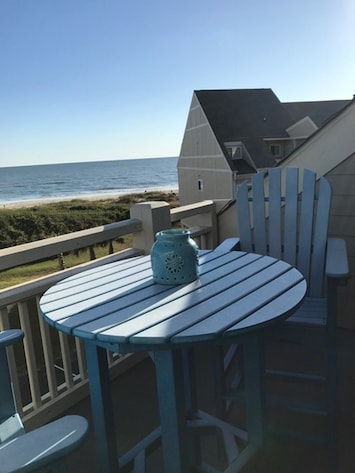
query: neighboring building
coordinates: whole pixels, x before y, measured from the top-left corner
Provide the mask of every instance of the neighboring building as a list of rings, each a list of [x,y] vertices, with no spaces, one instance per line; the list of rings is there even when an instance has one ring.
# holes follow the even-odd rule
[[[314,102],[281,103],[271,89],[239,89],[235,90],[202,90],[194,92],[189,112],[178,164],[179,193],[181,204],[187,204],[207,199],[216,199],[229,200],[234,198],[235,185],[257,171],[273,166],[282,160],[302,144],[306,139],[320,128],[336,113],[349,103],[349,100],[341,100]]]
[[[332,189],[332,203],[329,228],[330,236],[343,238],[346,242],[348,253],[351,277],[347,286],[340,289],[339,304],[339,318],[338,322],[341,327],[355,329],[354,311],[355,301],[355,97],[320,128],[290,154],[277,164],[283,168],[288,166],[313,169],[318,177],[325,176],[331,185]],[[238,235],[235,200],[233,199],[223,208],[218,217],[218,226],[220,233],[220,242],[229,237]]]

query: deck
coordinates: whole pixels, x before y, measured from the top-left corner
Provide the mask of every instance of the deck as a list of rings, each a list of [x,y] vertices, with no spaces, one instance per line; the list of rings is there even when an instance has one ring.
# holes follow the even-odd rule
[[[58,332],[51,333],[39,313],[36,302],[47,288],[70,275],[95,266],[144,253],[148,254],[154,240],[154,229],[168,228],[182,220],[198,217],[193,228],[201,249],[214,248],[217,243],[217,225],[215,204],[211,200],[170,210],[168,204],[162,203],[157,213],[157,201],[149,206],[145,203],[136,204],[129,220],[28,244],[0,250],[2,270],[20,266],[25,263],[33,262],[79,248],[83,248],[133,234],[133,247],[118,253],[26,283],[1,291],[0,323],[3,329],[17,327],[18,320],[25,333],[24,345],[20,349],[28,377],[28,396],[23,396],[24,403],[18,409],[28,420],[27,428],[38,426],[65,411],[86,389],[87,375],[84,352],[81,345],[69,337],[58,338]],[[155,385],[154,366],[149,358],[119,377],[112,384],[118,435],[118,450],[121,455],[159,424]],[[355,331],[339,329],[339,405],[338,412],[339,424],[338,435],[340,450],[340,467],[337,473],[353,473],[355,462],[355,450],[353,446],[355,382],[354,364],[355,352]],[[318,473],[326,471],[326,459],[323,451],[307,446],[299,446],[273,441],[267,444],[264,458],[260,459],[260,468],[255,467],[252,473],[302,473],[307,472]],[[101,473],[100,466],[96,464],[95,451],[95,440],[92,433],[83,448],[71,457],[69,473]],[[200,363],[200,383],[201,407],[213,413],[213,406],[210,373],[205,363]],[[352,313],[353,279],[346,288],[342,288],[340,318],[340,326],[353,327]],[[163,472],[160,451],[150,456],[147,472]],[[71,408],[69,412],[82,414],[91,420],[89,398]],[[11,355],[11,362],[14,391],[20,392],[20,381],[15,357]],[[75,352],[75,371],[71,364]],[[114,368],[118,368],[114,360],[110,360]],[[210,456],[215,455],[213,449],[209,449]],[[41,378],[45,371],[45,383]],[[47,386],[42,392],[42,384]],[[260,469],[265,464],[268,469]],[[58,376],[57,364],[61,374]]]
[[[154,366],[151,360],[147,358],[130,371],[120,377],[112,384],[115,414],[118,436],[118,450],[120,454],[124,453],[158,425],[158,410],[155,383]],[[339,330],[338,334],[339,370],[339,403],[338,407],[339,473],[353,473],[355,462],[355,450],[353,444],[355,421],[355,412],[353,406],[355,395],[355,333],[348,330]],[[262,472],[271,473],[301,473],[305,472],[320,473],[326,471],[326,457],[323,449],[301,443],[277,441],[273,439],[268,441],[264,457],[258,459],[259,463],[246,467],[244,471],[252,473]],[[100,467],[96,464],[95,451],[95,444],[92,429],[89,438],[83,447],[71,456],[69,463],[69,473],[77,473],[100,472]],[[208,352],[199,351],[197,360],[200,366],[198,384],[201,407],[213,414],[212,389],[208,389],[212,379],[204,361],[208,356]],[[148,457],[147,473],[158,473],[163,472],[161,453],[159,449]],[[73,407],[70,412],[85,415],[91,422],[89,398]],[[215,454],[213,448],[209,448],[209,454],[212,458]],[[231,414],[232,420],[235,415],[235,409]]]

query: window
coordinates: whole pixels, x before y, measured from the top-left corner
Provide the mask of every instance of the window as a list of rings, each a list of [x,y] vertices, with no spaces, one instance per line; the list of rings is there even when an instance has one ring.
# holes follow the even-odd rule
[[[281,157],[282,155],[282,151],[281,144],[270,144],[269,147],[271,154],[275,157]]]
[[[228,154],[230,158],[235,159],[243,159],[243,149],[241,145],[227,145],[226,148]]]

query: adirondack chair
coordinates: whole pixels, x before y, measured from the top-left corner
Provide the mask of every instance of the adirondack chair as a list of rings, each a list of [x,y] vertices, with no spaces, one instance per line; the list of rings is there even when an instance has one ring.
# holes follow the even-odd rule
[[[323,372],[306,373],[307,366],[296,366],[295,372],[288,368],[276,369],[268,364],[268,360],[265,355],[266,375],[265,389],[266,412],[270,406],[294,410],[299,416],[301,412],[316,416],[326,416],[326,434],[324,439],[330,455],[328,461],[330,471],[336,472],[336,366],[337,362],[336,347],[336,328],[337,286],[348,277],[348,267],[345,243],[341,238],[328,238],[328,225],[331,202],[331,189],[327,180],[322,177],[317,184],[315,173],[306,169],[302,172],[296,168],[287,168],[283,174],[280,168],[272,168],[265,175],[261,172],[253,176],[251,183],[245,182],[237,189],[236,198],[239,238],[228,239],[220,245],[224,248],[266,254],[286,261],[299,269],[306,279],[308,286],[308,294],[299,310],[286,320],[275,326],[266,330],[263,338],[265,354],[272,343],[286,342],[286,352],[279,351],[279,359],[283,360],[291,350],[305,346],[322,351],[324,357]],[[309,404],[307,399],[295,400],[289,397],[277,398],[270,396],[270,386],[269,379],[298,383],[314,383],[323,384],[323,397],[319,405]],[[227,385],[225,400],[237,400],[237,390],[232,395]],[[300,437],[311,439],[302,431]],[[314,351],[309,356],[308,361],[313,360]],[[297,436],[295,430],[287,432]]]
[[[61,418],[30,432],[26,433],[16,407],[11,382],[7,357],[6,348],[21,340],[24,335],[22,331],[17,329],[0,332],[0,453],[0,473],[50,472],[59,473],[67,472],[66,459],[67,455],[79,447],[85,439],[88,428],[88,423],[83,417],[75,415],[69,415]]]

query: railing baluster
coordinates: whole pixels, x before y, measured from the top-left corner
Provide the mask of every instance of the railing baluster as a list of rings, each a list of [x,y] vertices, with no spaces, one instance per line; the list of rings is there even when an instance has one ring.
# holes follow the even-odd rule
[[[82,380],[87,379],[87,370],[85,354],[84,344],[82,340],[78,338],[75,338],[76,351],[77,355],[78,364],[79,372],[79,378]]]
[[[32,400],[33,408],[35,409],[41,407],[42,403],[41,397],[40,386],[38,377],[37,364],[35,354],[33,339],[30,316],[28,308],[28,301],[22,301],[17,304],[19,313],[21,327],[25,334],[24,340],[23,341],[29,381]]]
[[[65,383],[67,388],[68,389],[74,386],[74,382],[72,369],[72,365],[69,345],[69,341],[68,336],[63,333],[64,332],[59,332],[59,336],[61,351],[63,366],[63,370],[65,379]]]
[[[8,314],[8,310],[7,307],[4,307],[0,309],[0,328],[2,331],[10,328],[9,318]]]
[[[50,333],[50,329],[48,324],[44,320],[41,316],[39,312],[39,301],[40,297],[38,296],[36,297],[37,307],[37,312],[39,323],[45,364],[46,375],[48,383],[48,388],[49,394],[51,399],[55,398],[58,394],[58,390],[55,371],[54,364],[54,359],[51,340]]]

